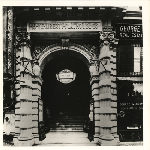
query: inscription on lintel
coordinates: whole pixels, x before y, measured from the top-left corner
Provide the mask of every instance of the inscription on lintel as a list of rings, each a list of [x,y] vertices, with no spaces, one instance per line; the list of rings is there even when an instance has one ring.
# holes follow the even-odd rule
[[[53,32],[74,31],[102,31],[102,25],[101,21],[72,21],[74,22],[64,21],[65,22],[61,21],[32,21],[27,23],[27,32]]]

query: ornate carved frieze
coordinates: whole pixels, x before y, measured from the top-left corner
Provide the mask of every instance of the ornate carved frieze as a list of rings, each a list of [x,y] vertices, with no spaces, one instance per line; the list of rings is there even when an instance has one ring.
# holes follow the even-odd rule
[[[115,38],[115,31],[107,31],[109,32],[105,31],[98,32],[100,33],[100,47],[103,47],[105,45],[109,45],[110,49],[114,47],[118,44],[118,39]]]
[[[7,46],[6,44],[7,50],[7,56],[8,54],[7,59],[7,68],[9,73],[12,74],[13,74],[13,65],[12,67],[13,63],[13,9],[12,7],[8,7],[7,12],[7,25],[6,38]]]
[[[38,59],[39,56],[43,54],[44,54],[44,52],[52,48],[57,46],[61,46],[61,44],[57,43],[51,45],[43,44],[37,45],[35,46],[35,50],[33,51],[32,56],[33,59]]]
[[[35,58],[47,47],[49,46],[47,45],[36,45],[35,48],[34,53],[33,51],[32,57]]]
[[[82,45],[74,43],[69,43],[69,46],[73,46],[77,47],[85,52],[90,56],[91,56],[92,59],[98,59],[99,53],[98,46],[93,45],[89,44],[82,44]],[[61,44],[57,43],[49,46],[45,44],[37,45],[35,46],[35,50],[33,51],[32,58],[34,59],[38,59],[36,58],[40,56],[38,55],[41,55],[46,51],[56,46],[61,46]]]
[[[99,55],[99,47],[97,45],[87,44],[83,44],[83,46],[89,50],[93,55],[95,59],[97,59]]]
[[[94,71],[99,72],[99,60],[97,59],[91,59],[91,66],[95,66],[93,67],[97,70]]]
[[[19,49],[23,46],[29,47],[30,48],[31,47],[30,34],[31,33],[25,32],[19,32],[16,34],[15,41],[16,49]]]
[[[99,55],[99,53],[98,46],[90,44],[87,44],[83,43],[82,45],[75,43],[70,43],[70,46],[74,46],[78,47],[90,55],[92,55],[93,60],[94,59],[97,59]]]

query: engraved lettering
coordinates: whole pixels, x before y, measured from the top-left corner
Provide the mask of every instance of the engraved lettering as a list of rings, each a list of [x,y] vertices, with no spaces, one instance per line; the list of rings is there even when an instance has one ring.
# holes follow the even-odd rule
[[[56,31],[60,30],[77,31],[75,30],[80,31],[78,30],[84,31],[88,30],[95,31],[100,31],[101,29],[101,23],[95,22],[56,22],[58,21],[52,22],[52,21],[48,23],[43,21],[44,22],[38,23],[39,22],[35,23],[29,23],[28,26],[29,26],[28,30],[30,30],[27,32],[45,32]],[[136,30],[141,30],[137,28]]]

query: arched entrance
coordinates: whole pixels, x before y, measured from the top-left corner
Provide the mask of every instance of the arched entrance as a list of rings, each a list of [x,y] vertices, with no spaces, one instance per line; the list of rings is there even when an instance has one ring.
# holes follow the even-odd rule
[[[85,132],[85,122],[90,123],[90,114],[93,119],[94,117],[94,109],[90,107],[90,105],[92,98],[92,89],[90,81],[90,73],[89,68],[91,64],[91,61],[95,56],[82,46],[78,46],[74,45],[70,46],[68,50],[62,50],[60,46],[56,46],[52,47],[48,47],[43,50],[43,53],[38,56],[39,64],[41,72],[40,75],[43,80],[42,88],[41,92],[43,104],[43,118],[48,132],[59,131],[68,131]],[[72,82],[68,84],[64,84],[56,80],[56,74],[65,69],[70,70],[76,74],[76,79]],[[87,123],[88,127],[86,128],[91,128],[94,135],[94,120],[92,119],[93,126],[89,127],[91,125]]]
[[[90,110],[90,101],[92,97],[91,94],[91,89],[89,81],[90,79],[90,75],[88,67],[79,59],[66,53],[65,55],[65,52],[62,56],[58,56],[55,58],[51,60],[46,64],[42,73],[43,84],[42,85],[42,90],[41,95],[42,93],[43,107],[43,118],[47,128],[51,128],[50,131],[53,130],[52,131],[57,129],[62,131],[63,130],[68,131],[66,130],[83,131],[83,123],[86,117],[87,118],[88,118]],[[66,69],[70,70],[76,74],[75,80],[67,84],[65,84],[57,80],[56,75],[56,74],[65,69]],[[59,126],[58,123],[62,123]],[[64,118],[66,120],[61,120]],[[78,120],[77,118],[78,115]]]
[[[90,80],[92,100],[90,102],[90,119],[92,130],[90,130],[92,139],[89,139],[99,142],[103,145],[108,144],[107,141],[108,139],[111,140],[111,144],[116,145],[118,139],[117,132],[117,127],[116,112],[117,108],[116,90],[116,83],[112,83],[111,81],[115,82],[116,73],[115,66],[116,59],[115,56],[116,54],[115,49],[111,52],[108,44],[108,40],[104,43],[101,46],[99,57],[97,60],[94,60],[94,56],[83,46],[75,45],[69,46],[69,49],[65,50],[59,45],[53,45],[39,52],[39,55],[36,56],[37,61],[38,59],[39,65],[36,62],[32,69],[31,63],[27,62],[26,63],[28,71],[24,71],[22,67],[18,64],[18,68],[17,73],[20,74],[23,83],[17,84],[16,87],[21,85],[21,89],[18,89],[20,93],[18,99],[21,103],[16,110],[17,117],[21,117],[18,122],[18,126],[21,130],[17,130],[16,135],[14,139],[15,143],[20,142],[20,144],[24,144],[23,140],[26,139],[26,143],[31,145],[34,143],[38,143],[38,140],[43,140],[39,138],[42,135],[39,130],[40,122],[43,121],[43,102],[41,98],[41,91],[42,81],[41,76],[46,64],[51,60],[66,53],[70,56],[74,56],[83,61],[89,68],[91,76],[91,80]],[[31,59],[31,55],[29,47],[25,47],[25,53],[23,48],[20,54],[20,58],[29,57],[26,59]],[[90,60],[95,61],[95,65],[90,65]],[[24,123],[28,120],[28,124],[24,124]],[[21,134],[17,138],[17,133]],[[30,133],[28,137],[26,133]],[[97,68],[96,63],[99,63]],[[33,69],[33,75],[31,73]],[[27,73],[27,76],[23,75]],[[27,55],[21,55],[24,54],[29,54]],[[112,59],[112,61],[109,60]]]
[[[92,53],[87,47],[85,48],[84,46],[72,43],[71,43],[68,50],[63,50],[61,45],[57,44],[53,44],[53,45],[47,47],[42,51],[40,53],[35,50],[33,54],[34,58],[35,56],[37,60],[38,60],[40,68],[41,74],[42,76],[42,72],[46,63],[47,63],[52,59],[56,58],[56,57],[64,55],[68,55],[76,57],[83,61],[89,68],[90,64],[90,63],[93,58],[94,60],[95,54],[96,53]]]

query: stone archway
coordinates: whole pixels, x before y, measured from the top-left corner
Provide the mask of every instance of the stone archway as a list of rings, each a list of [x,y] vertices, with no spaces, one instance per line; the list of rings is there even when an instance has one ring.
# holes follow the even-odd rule
[[[43,70],[46,64],[51,60],[59,56],[66,55],[73,56],[81,60],[89,69],[91,76],[95,76],[94,82],[98,83],[99,79],[98,78],[98,73],[95,67],[96,66],[91,66],[91,62],[95,59],[95,54],[91,52],[86,48],[80,45],[74,44],[68,47],[70,48],[67,50],[62,50],[61,46],[59,45],[54,45],[46,47],[36,58],[37,59],[38,59],[40,70],[40,77],[41,77]],[[88,135],[92,137],[93,141],[94,139],[94,137],[93,137],[95,130],[94,121],[94,101],[93,102],[91,97],[90,106],[90,112],[89,117],[90,115],[90,121],[92,124],[90,127],[92,132]],[[99,94],[98,84],[95,85],[93,82],[90,82],[91,90],[91,95],[93,96],[97,94]],[[40,117],[40,112],[39,115]],[[94,97],[92,98],[94,99]]]
[[[32,55],[36,55],[36,60],[37,58],[40,68],[40,77],[41,75],[43,70],[46,63],[50,61],[52,59],[56,57],[58,56],[56,55],[63,55],[64,52],[74,56],[78,58],[84,62],[89,68],[90,66],[90,64],[93,59],[95,59],[96,56],[95,55],[93,52],[90,52],[90,49],[86,48],[85,47],[81,45],[75,44],[72,43],[69,47],[69,49],[67,50],[63,50],[61,46],[58,44],[54,44],[50,46],[47,46],[43,51],[38,54],[39,55],[35,54]],[[36,49],[35,52],[36,53]]]
[[[91,134],[95,135],[94,139],[102,145],[117,145],[118,140],[119,138],[117,134],[117,120],[116,116],[117,110],[117,99],[116,95],[117,91],[116,86],[116,49],[112,48],[107,37],[101,45],[99,58],[95,61],[94,59],[93,62],[98,62],[99,67],[96,67],[96,65],[90,65],[90,61],[95,58],[92,53],[88,52],[86,48],[79,46],[73,45],[72,49],[67,50],[67,52],[75,52],[80,59],[86,63],[89,68],[91,76],[90,84],[91,84],[92,97],[93,101],[91,101],[90,106],[90,120],[94,122],[94,133]],[[16,86],[18,96],[16,98],[18,102],[15,108],[15,134],[14,141],[15,145],[32,145],[38,143],[40,139],[39,126],[39,122],[42,121],[42,110],[43,103],[41,99],[41,86],[42,84],[41,73],[45,65],[51,58],[55,54],[62,51],[61,46],[55,45],[50,48],[45,49],[37,56],[40,66],[35,63],[32,69],[32,59],[29,45],[23,45],[16,54],[20,63],[16,64],[16,76],[20,79],[20,83],[17,83]],[[23,65],[28,66],[24,69]]]

